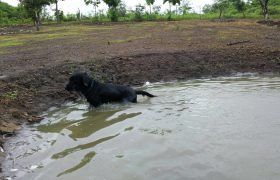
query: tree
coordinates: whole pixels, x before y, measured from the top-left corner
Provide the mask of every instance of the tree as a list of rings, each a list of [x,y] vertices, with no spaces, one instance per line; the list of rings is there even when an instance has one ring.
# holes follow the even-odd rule
[[[136,6],[135,10],[134,15],[135,13],[134,20],[137,21],[142,21],[143,19],[143,15],[145,10],[145,6],[140,4],[139,4],[137,5]]]
[[[185,15],[193,8],[191,8],[188,0],[183,0],[180,7],[179,8],[180,13],[184,15]]]
[[[28,16],[31,17],[34,22],[35,26],[36,26],[36,30],[39,31],[40,29],[40,22],[42,10],[44,6],[49,5],[50,5],[51,1],[49,0],[20,0],[20,2],[23,6],[27,12]]]
[[[202,9],[203,13],[205,13],[206,14],[215,12],[215,11],[212,6],[213,5],[207,4],[203,6],[203,11]]]
[[[50,15],[46,7],[43,7],[41,15],[41,20],[44,21],[51,19],[50,16]]]
[[[262,14],[265,19],[268,19],[269,17],[269,15],[279,15],[280,13],[280,1],[278,0],[249,0],[247,7],[249,12],[253,12],[255,13]],[[257,10],[260,9],[260,11]]]
[[[242,13],[244,18],[245,18],[245,13],[247,6],[246,8],[246,3],[242,0],[232,0],[235,7],[238,12]]]
[[[60,14],[62,13],[59,12],[58,5],[58,1],[65,1],[63,0],[47,0],[51,2],[49,3],[55,3],[55,7],[56,5],[55,10],[55,14],[57,22],[58,24],[60,21]]]
[[[268,4],[269,0],[259,0],[262,10],[263,15],[266,20],[268,19]]]
[[[76,17],[79,22],[81,19],[81,13],[79,7],[78,10],[76,14]]]
[[[87,5],[92,4],[94,7],[94,14],[96,18],[97,15],[97,8],[101,2],[99,1],[101,0],[84,0],[85,4]]]
[[[152,6],[155,2],[155,0],[146,0],[147,5],[149,5],[150,9],[150,16],[152,12]]]
[[[119,5],[118,11],[120,16],[123,17],[125,17],[127,12],[126,6],[125,3],[121,2]]]
[[[161,6],[153,6],[153,10],[155,14],[159,14],[161,9]]]
[[[221,17],[224,12],[229,6],[229,1],[227,0],[215,0],[215,2],[212,6],[214,10],[218,10],[219,12],[219,19],[221,19]]]
[[[0,1],[0,15],[1,19],[3,16],[3,18],[5,17],[10,18],[15,17],[17,13],[17,9],[15,7],[11,6],[7,3],[3,2]]]
[[[102,0],[108,5],[109,9],[109,14],[111,21],[115,22],[118,21],[118,17],[117,6],[120,4],[121,0]]]
[[[168,20],[171,20],[171,18],[172,10],[171,12],[172,8],[171,10],[172,5],[175,6],[177,4],[181,5],[180,4],[181,0],[163,0],[163,4],[166,4],[164,3],[169,2],[169,9],[170,7],[169,11],[169,15]]]

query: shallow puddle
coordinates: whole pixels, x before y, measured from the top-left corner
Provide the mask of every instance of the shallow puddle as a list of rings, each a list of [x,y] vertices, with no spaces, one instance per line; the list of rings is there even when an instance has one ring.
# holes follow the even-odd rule
[[[230,78],[202,79],[181,82],[152,84],[145,89],[158,97],[149,99],[139,96],[139,104],[109,104],[90,111],[86,102],[70,103],[59,109],[52,109],[45,114],[45,119],[39,124],[26,127],[19,135],[6,144],[9,154],[3,165],[4,174],[12,179],[39,180],[61,179],[74,180],[78,179],[115,180],[129,180],[133,179],[158,180],[192,179],[215,180],[247,180],[280,179],[280,77],[234,77]]]

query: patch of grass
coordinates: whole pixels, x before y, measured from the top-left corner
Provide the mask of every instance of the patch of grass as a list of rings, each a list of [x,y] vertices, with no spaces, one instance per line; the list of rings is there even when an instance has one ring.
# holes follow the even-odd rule
[[[18,98],[19,94],[19,93],[16,89],[15,91],[5,92],[7,93],[3,94],[3,96],[5,99],[12,100],[16,100]]]
[[[255,34],[252,32],[246,29],[247,30],[237,29],[233,29],[230,31],[226,30],[222,30],[218,31],[217,35],[217,39],[218,38],[222,40],[229,40],[238,39],[242,40],[250,38],[254,38]]]
[[[126,39],[120,39],[109,41],[112,43],[122,43],[133,42],[131,41],[136,40],[148,38],[151,36],[141,36],[139,37],[131,36]]]
[[[64,26],[47,26],[43,27],[41,31],[37,32],[37,34],[43,34],[48,33],[57,34],[80,33],[91,31],[97,31],[112,30],[117,28],[115,27],[110,26],[106,27],[102,26],[86,25],[79,25],[67,24]]]
[[[134,28],[143,28],[148,27],[155,26],[155,22],[140,22],[133,24],[129,24],[126,26],[133,29]]]
[[[23,43],[23,42],[15,40],[16,39],[7,39],[1,40],[0,38],[0,47],[9,47],[13,46],[22,45]]]
[[[62,39],[71,37],[80,37],[84,35],[88,35],[91,32],[97,32],[115,29],[116,27],[93,26],[85,25],[71,25],[67,26],[53,26],[43,27],[40,32],[35,32],[27,34],[16,34],[10,35],[0,36],[0,48],[4,48],[12,47],[21,45],[25,45],[34,42],[38,42],[56,39]],[[4,50],[2,49],[1,51],[1,55],[2,54]]]

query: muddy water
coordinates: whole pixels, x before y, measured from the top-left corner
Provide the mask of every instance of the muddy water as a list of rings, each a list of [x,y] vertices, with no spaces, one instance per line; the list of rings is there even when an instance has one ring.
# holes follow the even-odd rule
[[[72,179],[121,180],[142,179],[149,180],[153,179],[164,180],[178,179],[233,180],[261,180],[265,179],[280,180],[280,77],[236,77],[227,78],[209,79],[151,85],[145,89],[159,97],[150,99],[140,97],[138,104],[109,104],[94,110],[89,110],[85,102],[67,104],[62,109],[53,109],[45,114],[45,119],[41,124],[27,127],[14,139],[5,145],[10,153],[4,165],[5,176],[13,178],[29,180]]]

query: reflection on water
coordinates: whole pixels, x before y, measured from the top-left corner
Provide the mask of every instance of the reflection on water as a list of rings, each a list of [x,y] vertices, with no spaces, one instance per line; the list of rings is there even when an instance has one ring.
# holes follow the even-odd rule
[[[141,114],[141,112],[128,114],[124,113],[115,118],[110,120],[111,121],[106,120],[109,118],[119,111],[120,110],[111,110],[109,111],[98,112],[96,111],[90,111],[83,114],[80,113],[85,111],[78,112],[82,115],[80,115],[80,120],[71,120],[71,121],[64,119],[54,123],[50,122],[50,123],[38,126],[37,129],[38,131],[46,133],[51,132],[56,132],[58,133],[66,129],[72,132],[69,136],[74,140],[77,140],[77,138],[83,138],[87,137],[101,129],[108,127],[116,123],[118,123],[130,118],[132,118]]]
[[[95,152],[91,152],[87,154],[83,157],[83,158],[80,163],[73,167],[69,169],[68,169],[61,173],[56,176],[58,177],[65,174],[73,172],[81,168],[90,162],[93,157],[94,157],[96,153]]]
[[[145,179],[167,179],[213,179],[217,180],[236,179],[253,179],[257,180],[268,179],[276,180],[280,179],[280,145],[279,141],[280,129],[279,109],[280,105],[280,77],[234,77],[230,78],[201,79],[184,82],[162,83],[151,84],[146,90],[159,97],[150,99],[139,96],[139,104],[109,104],[90,111],[86,103],[70,103],[59,109],[53,109],[45,114],[45,120],[40,124],[24,128],[17,137],[6,144],[9,154],[3,166],[5,175],[15,179],[38,179],[42,180],[57,179],[112,179],[116,180]]]

